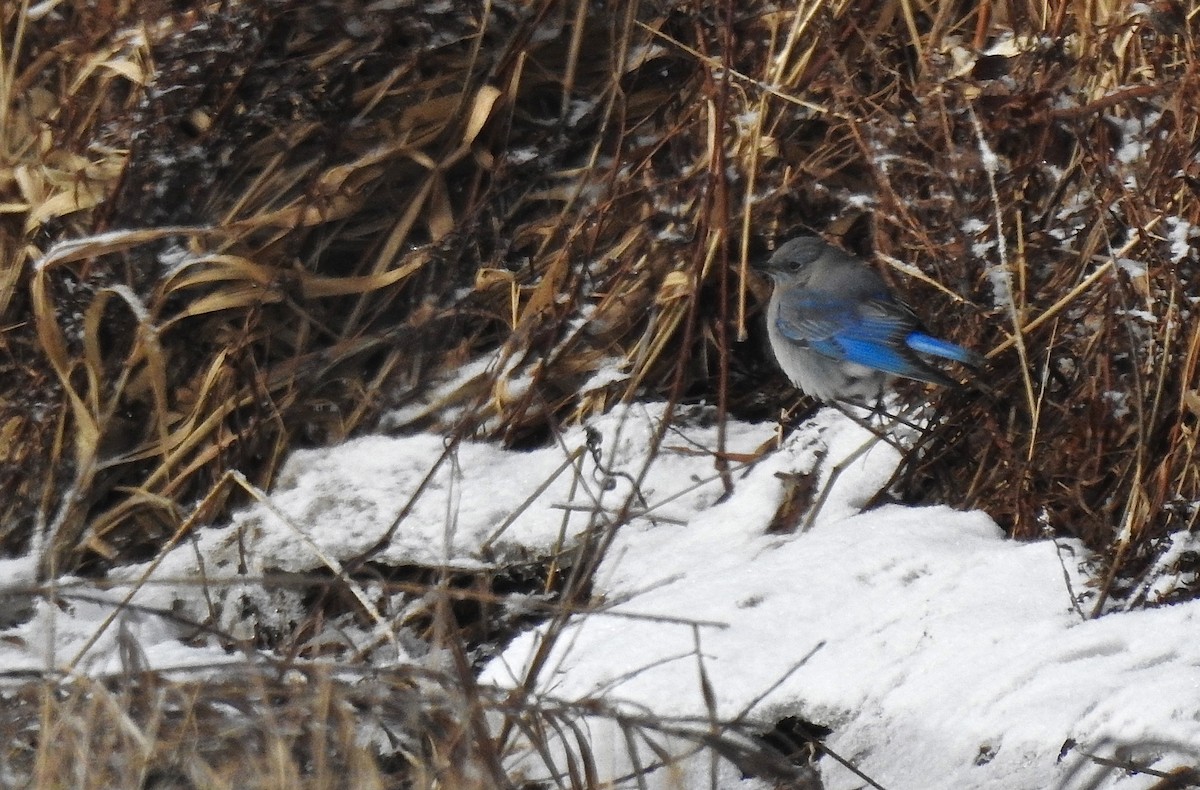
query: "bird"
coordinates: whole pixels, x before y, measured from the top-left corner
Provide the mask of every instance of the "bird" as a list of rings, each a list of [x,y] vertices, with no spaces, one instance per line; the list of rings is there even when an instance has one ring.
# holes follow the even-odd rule
[[[912,309],[894,296],[881,276],[865,262],[815,236],[803,236],[786,241],[767,259],[756,267],[773,280],[773,290],[766,312],[769,343],[779,365],[795,386],[822,402],[880,401],[897,376],[943,386],[961,386],[928,360],[932,358],[951,360],[975,369],[985,361],[980,354],[929,334]]]

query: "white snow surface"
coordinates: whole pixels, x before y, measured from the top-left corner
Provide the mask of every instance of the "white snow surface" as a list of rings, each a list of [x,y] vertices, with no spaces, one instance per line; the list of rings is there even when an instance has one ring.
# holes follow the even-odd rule
[[[1010,542],[986,514],[941,506],[862,509],[894,470],[899,454],[838,412],[825,409],[774,448],[775,425],[728,422],[725,451],[735,454],[727,492],[716,469],[717,430],[706,410],[677,415],[631,501],[639,515],[620,527],[595,581],[600,611],[575,617],[557,640],[534,685],[540,695],[566,701],[600,700],[606,705],[671,718],[723,719],[742,717],[766,730],[782,717],[795,716],[831,729],[827,746],[885,788],[1149,788],[1159,779],[1097,766],[1084,753],[1131,759],[1160,771],[1196,762],[1200,743],[1200,601],[1083,618],[1074,598],[1089,593],[1085,549],[1072,542]],[[642,472],[666,407],[632,404],[594,422],[603,468],[618,472],[607,489],[583,428],[571,429],[547,448],[522,452],[469,441],[452,447],[440,436],[367,436],[334,448],[294,453],[268,501],[240,512],[224,527],[202,530],[156,564],[125,569],[125,581],[144,580],[133,601],[203,617],[205,596],[194,582],[203,564],[206,579],[246,580],[221,594],[250,595],[253,573],[320,569],[352,557],[377,541],[406,507],[408,514],[376,561],[398,564],[503,565],[504,557],[544,554],[619,511]],[[136,639],[149,665],[175,670],[243,658],[180,643],[181,630],[147,614],[123,615],[74,663],[111,607],[70,599],[58,607],[35,601],[33,618],[0,633],[0,662],[9,669],[71,668],[96,673],[119,671],[117,629]],[[814,472],[832,490],[810,529],[768,534],[787,477]],[[649,787],[767,788],[726,765],[713,775],[707,758],[693,758],[677,770],[651,774]],[[507,686],[521,681],[545,632],[542,625],[519,636],[486,669],[483,682]],[[592,734],[600,772],[617,777],[628,768],[627,744],[593,716],[580,723]],[[864,787],[863,781],[826,755],[818,763],[827,789]],[[234,630],[240,606],[230,606],[217,625]],[[7,579],[30,578],[28,567],[11,566]],[[102,596],[116,602],[131,589],[119,585]],[[832,465],[866,447],[839,475]],[[713,695],[706,703],[701,666]],[[427,660],[400,652],[395,661]]]

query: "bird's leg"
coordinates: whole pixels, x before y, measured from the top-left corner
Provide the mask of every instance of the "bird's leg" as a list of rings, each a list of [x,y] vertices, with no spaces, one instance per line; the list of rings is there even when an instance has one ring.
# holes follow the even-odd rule
[[[883,441],[893,446],[899,451],[903,452],[904,448],[888,434],[888,425],[882,425],[878,428],[871,424],[870,417],[877,416],[891,420],[896,422],[900,417],[890,415],[885,412],[872,409],[871,414],[865,419],[851,411],[857,405],[849,401],[835,401],[831,405],[843,415],[865,430],[874,435],[878,440]]]

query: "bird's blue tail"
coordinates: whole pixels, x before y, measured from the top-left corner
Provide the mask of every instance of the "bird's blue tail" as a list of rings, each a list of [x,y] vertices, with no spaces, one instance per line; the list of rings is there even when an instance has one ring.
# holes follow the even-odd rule
[[[906,345],[914,351],[920,353],[953,360],[972,367],[980,367],[985,361],[983,357],[975,352],[949,342],[918,332],[914,332],[906,337]]]

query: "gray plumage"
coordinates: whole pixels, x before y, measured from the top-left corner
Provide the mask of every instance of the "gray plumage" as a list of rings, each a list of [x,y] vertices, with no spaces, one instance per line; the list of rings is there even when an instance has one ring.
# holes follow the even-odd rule
[[[799,389],[823,401],[879,399],[897,376],[945,386],[958,384],[925,359],[938,356],[970,366],[981,365],[982,357],[972,351],[928,335],[911,309],[893,297],[881,276],[860,259],[809,235],[786,241],[760,268],[775,282],[767,312],[768,337],[779,366]]]

